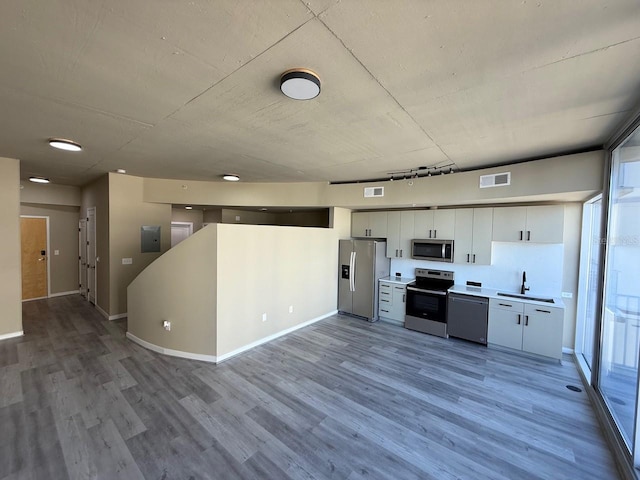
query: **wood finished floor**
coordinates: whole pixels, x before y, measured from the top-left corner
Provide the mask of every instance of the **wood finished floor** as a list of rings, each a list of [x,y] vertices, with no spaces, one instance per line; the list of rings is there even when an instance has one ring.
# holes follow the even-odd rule
[[[335,479],[619,479],[585,394],[566,390],[567,384],[580,385],[573,362],[546,363],[460,341],[437,338],[382,323],[373,324],[337,315],[217,365],[157,355],[125,339],[126,321],[107,322],[78,295],[24,303],[24,337],[0,342],[0,478],[5,479]]]

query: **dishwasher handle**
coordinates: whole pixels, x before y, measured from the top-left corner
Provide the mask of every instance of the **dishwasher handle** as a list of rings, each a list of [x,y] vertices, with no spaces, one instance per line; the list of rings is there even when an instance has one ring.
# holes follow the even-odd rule
[[[488,304],[488,298],[481,298],[465,296],[462,296],[454,294],[450,294],[450,297],[451,301],[456,302],[461,302],[472,303],[481,305],[485,305]]]

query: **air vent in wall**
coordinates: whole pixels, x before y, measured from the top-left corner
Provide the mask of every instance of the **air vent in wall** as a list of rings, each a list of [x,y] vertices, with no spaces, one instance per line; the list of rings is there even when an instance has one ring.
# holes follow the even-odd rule
[[[364,196],[365,198],[370,197],[383,197],[384,195],[384,187],[365,187],[364,190]]]
[[[505,172],[503,173],[494,174],[488,175],[484,175],[480,176],[480,188],[486,188],[504,186],[510,185],[511,176],[511,172]]]

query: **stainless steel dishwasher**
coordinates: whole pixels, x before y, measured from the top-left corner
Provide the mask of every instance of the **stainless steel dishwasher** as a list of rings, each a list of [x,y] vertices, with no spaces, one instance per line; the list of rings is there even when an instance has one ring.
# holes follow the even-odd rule
[[[447,331],[449,336],[455,337],[487,345],[488,314],[489,306],[489,298],[449,293],[448,296],[447,319]]]

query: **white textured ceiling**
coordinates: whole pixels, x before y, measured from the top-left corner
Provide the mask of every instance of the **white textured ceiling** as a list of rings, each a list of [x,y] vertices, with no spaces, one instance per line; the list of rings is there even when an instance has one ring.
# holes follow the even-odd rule
[[[640,5],[637,0],[539,0],[535,1],[473,0],[432,1],[386,0],[240,0],[110,0],[87,2],[68,0],[2,0],[0,22],[0,155],[21,159],[22,176],[43,175],[60,184],[81,185],[108,171],[123,168],[133,175],[217,181],[222,173],[233,172],[250,182],[293,181],[350,181],[385,177],[390,172],[453,164],[454,168],[466,169],[599,147],[640,99]],[[280,93],[277,82],[282,72],[297,65],[317,71],[322,80],[322,93],[308,102],[290,100]],[[82,153],[57,152],[46,145],[47,137],[73,138],[85,147]]]

